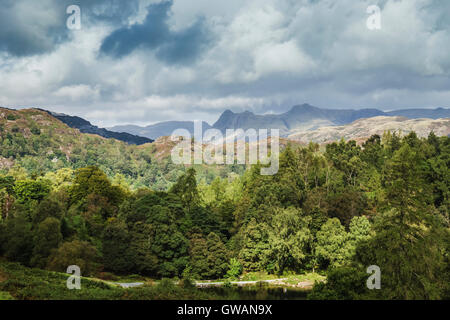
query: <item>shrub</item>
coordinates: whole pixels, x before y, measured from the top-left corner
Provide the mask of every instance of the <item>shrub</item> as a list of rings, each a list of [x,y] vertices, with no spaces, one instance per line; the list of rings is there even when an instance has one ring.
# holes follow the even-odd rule
[[[355,268],[344,267],[334,269],[330,270],[326,283],[320,282],[321,283],[316,283],[312,291],[308,296],[308,299],[313,300],[356,300],[361,299],[368,294],[368,290],[366,286],[367,274]]]
[[[232,258],[230,261],[229,265],[229,269],[226,274],[226,278],[235,279],[236,279],[242,274],[243,268],[242,264],[235,258]]]
[[[87,276],[95,274],[99,269],[100,265],[98,262],[99,259],[97,249],[87,242],[76,240],[64,243],[50,256],[47,268],[51,270],[62,272],[66,272],[67,267],[71,265],[76,265],[80,267],[83,276]]]

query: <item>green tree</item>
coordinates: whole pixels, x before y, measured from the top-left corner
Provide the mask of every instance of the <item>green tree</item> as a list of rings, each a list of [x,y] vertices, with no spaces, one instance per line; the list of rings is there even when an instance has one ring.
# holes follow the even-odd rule
[[[346,227],[348,227],[350,222],[353,217],[362,215],[367,207],[367,200],[365,195],[354,187],[348,187],[343,190],[334,194],[329,196],[327,200],[328,204],[328,215],[331,217],[335,217],[339,219],[342,224]]]
[[[7,188],[0,188],[0,221],[7,219],[13,205],[14,201],[14,197],[8,193]]]
[[[302,265],[307,254],[308,246],[311,240],[311,233],[309,229],[309,225],[311,218],[301,216],[301,211],[291,207],[287,209],[281,210],[274,215],[269,230],[269,247],[268,258],[274,267],[274,271],[281,275],[286,268],[294,270],[298,270]]]
[[[182,233],[178,229],[174,215],[169,208],[158,205],[152,207],[150,215],[149,222],[152,226],[151,247],[151,251],[158,259],[159,264],[158,271],[158,275],[162,277],[167,277],[180,276],[187,265],[189,260],[188,247],[188,241]]]
[[[362,146],[361,159],[365,162],[376,168],[380,171],[383,166],[384,158],[384,152],[383,147],[381,143],[381,137],[378,135],[372,135]]]
[[[268,236],[267,225],[262,224],[258,224],[255,219],[252,219],[243,230],[243,245],[238,258],[242,261],[244,269],[247,271],[255,271],[266,270],[267,262],[266,258],[270,248],[269,245]]]
[[[317,242],[315,248],[315,253],[319,262],[326,267],[328,266],[333,268],[343,266],[350,262],[349,260],[351,253],[348,241],[348,234],[337,218],[331,218],[321,228],[319,232],[317,232]]]
[[[190,263],[189,263],[191,275],[198,278],[204,278],[208,276],[209,271],[209,267],[207,259],[208,257],[208,249],[206,241],[203,237],[201,233],[195,233],[191,235],[189,243],[190,243],[189,247]]]
[[[340,267],[331,270],[328,274],[326,283],[322,282],[316,283],[312,290],[307,297],[310,300],[356,300],[370,297],[370,293],[366,286],[366,283],[368,275],[364,272],[356,268],[348,267]]]
[[[63,243],[60,247],[51,254],[48,260],[47,269],[62,272],[66,272],[68,266],[75,265],[79,266],[83,276],[92,276],[100,269],[99,254],[96,248],[89,243],[84,241],[74,240],[72,241]]]
[[[133,262],[130,258],[131,253],[129,249],[130,245],[130,238],[126,224],[122,221],[116,218],[110,218],[106,223],[102,237],[102,242],[103,246],[102,250],[103,258],[103,263],[106,269],[118,273],[124,273],[129,271],[133,267]]]
[[[343,138],[339,143],[335,142],[326,146],[326,151],[325,155],[329,161],[333,164],[335,168],[343,172],[344,174],[344,181],[345,185],[349,185],[356,186],[357,179],[360,174],[364,169],[364,164],[360,158],[361,148],[357,145],[355,141],[351,140],[346,143]]]
[[[229,261],[229,266],[228,270],[226,274],[226,278],[231,279],[238,279],[240,275],[241,275],[243,271],[243,267],[239,260],[235,258],[231,258],[230,263]]]
[[[375,234],[370,240],[362,243],[357,252],[357,260],[362,266],[377,265],[382,269],[382,299],[438,299],[442,297],[444,290],[441,277],[444,273],[445,263],[444,264],[445,240],[449,229],[443,229],[430,205],[429,191],[423,179],[423,171],[424,165],[423,153],[415,152],[408,143],[403,143],[388,163],[385,174],[386,196],[386,210],[376,218],[374,226]]]
[[[83,200],[87,199],[88,195],[93,194],[106,198],[110,204],[114,206],[119,205],[124,198],[123,190],[118,186],[112,186],[111,183],[105,173],[97,167],[93,166],[84,168],[78,169],[75,174],[75,178],[72,186],[70,192],[72,203],[76,203]]]
[[[15,181],[14,177],[10,176],[4,176],[0,175],[0,189],[6,189],[6,192],[11,195],[14,195],[14,191]]]
[[[32,225],[26,218],[24,213],[19,213],[15,212],[15,216],[8,218],[5,224],[3,238],[0,246],[2,246],[5,257],[10,260],[19,262],[25,265],[29,265],[33,249],[33,234],[31,229]]]
[[[47,218],[51,217],[55,218],[58,220],[62,219],[63,213],[63,209],[60,203],[50,199],[43,199],[38,205],[34,211],[32,215],[33,225],[37,225],[43,221]]]
[[[152,226],[143,222],[136,222],[133,227],[130,233],[131,240],[130,243],[130,247],[131,259],[134,265],[133,269],[139,274],[148,275],[155,275],[158,265],[158,261],[157,257],[153,254],[151,250],[152,232]]]
[[[368,240],[370,238],[371,230],[371,225],[369,221],[366,217],[362,216],[360,217],[355,217],[351,220],[350,225],[349,236],[349,240],[354,244],[352,245],[356,247],[356,246],[359,242]]]
[[[37,228],[34,232],[34,245],[32,257],[31,261],[31,265],[40,268],[44,268],[47,264],[47,260],[53,249],[57,249],[61,242],[62,242],[61,225],[59,220],[52,217],[48,217],[40,223]]]
[[[16,196],[19,203],[26,203],[32,200],[40,201],[46,197],[50,193],[51,187],[51,183],[47,180],[42,180],[38,181],[34,180],[17,180],[14,187],[14,192]]]
[[[180,198],[184,208],[189,215],[194,208],[200,205],[200,197],[199,192],[197,186],[196,176],[196,172],[194,168],[189,168],[185,174],[179,178],[177,182],[174,184],[170,190],[171,193],[176,194]]]
[[[206,242],[208,253],[206,261],[208,266],[208,278],[213,279],[221,278],[226,272],[228,268],[228,253],[226,248],[219,236],[214,233],[210,233],[207,237]]]

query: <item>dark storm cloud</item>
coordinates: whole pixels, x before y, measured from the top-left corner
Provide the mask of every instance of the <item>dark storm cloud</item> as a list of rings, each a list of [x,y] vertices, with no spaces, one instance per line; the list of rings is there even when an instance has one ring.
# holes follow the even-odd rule
[[[199,19],[191,26],[179,31],[171,31],[168,21],[173,1],[165,1],[159,3],[153,4],[147,7],[147,15],[144,21],[140,24],[136,24],[116,30],[105,39],[101,45],[100,52],[116,58],[121,58],[131,53],[137,49],[143,48],[155,51],[156,56],[158,59],[170,64],[187,63],[194,61],[199,55],[204,47],[210,43],[211,38],[206,26],[204,19]]]
[[[63,29],[64,16],[62,14],[60,19],[53,20],[53,15],[51,21],[47,20],[51,18],[43,12],[46,5],[45,0],[43,3],[44,8],[40,8],[36,3],[29,1],[3,0],[0,6],[0,51],[4,51],[15,56],[25,56],[43,53],[52,50],[54,46],[66,39],[65,31]]]
[[[30,0],[2,0],[0,6],[0,52],[5,52],[10,55],[20,57],[42,54],[53,51],[58,45],[70,39],[70,31],[66,26],[66,21],[68,17],[66,10],[69,5],[78,5],[81,9],[83,23],[96,23],[100,21],[112,23],[122,23],[130,16],[137,12],[138,8],[138,0],[129,0],[125,1],[117,0],[44,0],[40,1]]]

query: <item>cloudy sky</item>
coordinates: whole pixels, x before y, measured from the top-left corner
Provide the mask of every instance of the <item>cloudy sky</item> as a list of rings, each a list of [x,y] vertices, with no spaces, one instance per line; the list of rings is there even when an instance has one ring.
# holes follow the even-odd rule
[[[224,109],[238,111],[249,110],[259,113],[282,113],[295,104],[307,103],[325,108],[352,108],[375,107],[386,110],[415,107],[450,107],[450,1],[434,0],[177,0],[170,1],[150,0],[0,0],[0,105],[10,107],[38,106],[52,110],[81,116],[100,126],[131,123],[143,125],[166,120],[188,120],[201,119],[213,123]],[[69,15],[65,12],[70,5],[78,5],[81,10],[81,30],[69,30],[66,25]],[[366,23],[369,16],[367,9],[372,4],[381,8],[381,30],[369,30]]]

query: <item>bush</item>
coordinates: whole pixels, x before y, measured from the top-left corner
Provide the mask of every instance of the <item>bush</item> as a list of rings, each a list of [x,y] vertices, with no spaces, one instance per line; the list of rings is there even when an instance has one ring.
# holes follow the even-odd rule
[[[229,269],[226,274],[226,278],[232,279],[236,279],[242,274],[243,268],[242,264],[235,258],[232,258],[230,261],[229,265]]]
[[[327,283],[319,282],[321,283],[316,283],[312,291],[308,296],[308,299],[313,300],[354,300],[363,299],[363,297],[367,297],[369,291],[366,286],[366,282],[368,277],[366,273],[355,268],[345,267],[333,269],[328,273]]]
[[[107,272],[99,272],[97,276],[99,279],[113,281],[118,281],[119,278],[115,275],[113,273]]]
[[[99,259],[97,249],[87,242],[76,240],[64,243],[50,256],[47,268],[51,270],[62,272],[66,272],[68,266],[72,265],[76,265],[80,267],[83,276],[89,276],[95,274],[99,269],[100,265],[98,262]]]
[[[38,127],[34,126],[35,127],[31,127],[30,131],[35,135],[40,135],[41,131]]]
[[[183,289],[185,289],[190,290],[195,288],[196,287],[194,282],[190,279],[189,278],[185,278],[181,280],[180,285]]]

